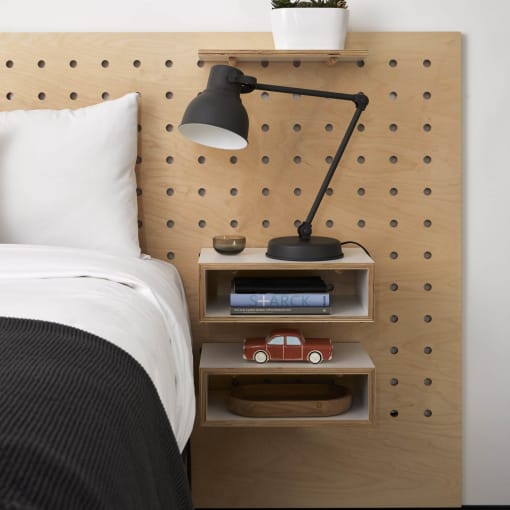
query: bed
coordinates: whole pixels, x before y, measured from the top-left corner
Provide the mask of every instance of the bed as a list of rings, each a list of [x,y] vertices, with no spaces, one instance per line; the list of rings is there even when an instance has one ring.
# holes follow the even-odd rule
[[[186,509],[192,506],[181,454],[191,434],[195,412],[191,343],[188,314],[181,278],[173,265],[142,254],[138,245],[135,167],[136,158],[138,95],[133,93],[114,100],[76,110],[0,111],[0,509]]]

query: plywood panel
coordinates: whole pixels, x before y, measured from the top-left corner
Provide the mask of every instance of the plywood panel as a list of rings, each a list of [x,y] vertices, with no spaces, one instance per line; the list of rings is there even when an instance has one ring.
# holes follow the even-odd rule
[[[315,429],[196,429],[192,443],[193,494],[197,507],[271,507],[456,506],[460,504],[461,447],[461,287],[461,184],[460,151],[461,127],[461,36],[456,33],[350,33],[347,48],[369,50],[363,62],[341,62],[331,66],[321,62],[240,62],[239,67],[262,82],[347,92],[364,91],[371,101],[361,120],[363,128],[354,135],[314,223],[314,233],[363,242],[375,260],[375,322],[371,324],[324,324],[302,325],[308,336],[331,335],[335,341],[360,341],[377,366],[375,424],[363,427],[349,426]],[[233,340],[267,331],[265,325],[201,325],[198,321],[198,252],[218,234],[240,233],[246,235],[250,247],[264,246],[269,238],[294,233],[293,221],[304,218],[352,112],[352,105],[342,102],[255,92],[243,98],[251,118],[250,147],[239,153],[209,150],[182,139],[176,131],[186,104],[204,87],[212,63],[199,61],[198,49],[272,49],[270,34],[139,33],[121,34],[9,34],[0,34],[0,105],[3,109],[79,107],[139,90],[141,99],[138,175],[141,241],[145,252],[176,264],[182,276],[189,302],[196,354],[203,340]]]

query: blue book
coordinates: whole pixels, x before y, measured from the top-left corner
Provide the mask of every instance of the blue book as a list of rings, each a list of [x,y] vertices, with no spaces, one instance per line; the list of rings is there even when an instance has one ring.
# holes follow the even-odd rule
[[[239,293],[232,292],[230,295],[230,306],[237,307],[279,308],[292,307],[327,307],[330,303],[330,298],[329,293]]]

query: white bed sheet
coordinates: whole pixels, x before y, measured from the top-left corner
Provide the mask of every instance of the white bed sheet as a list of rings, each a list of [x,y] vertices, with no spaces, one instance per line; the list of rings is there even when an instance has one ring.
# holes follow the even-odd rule
[[[154,383],[173,429],[181,452],[191,433],[195,415],[195,402],[191,343],[188,314],[182,283],[177,270],[170,263],[148,258],[124,258],[88,250],[44,246],[0,244],[0,316],[36,319],[60,323],[78,328],[104,338],[127,352],[141,364]]]

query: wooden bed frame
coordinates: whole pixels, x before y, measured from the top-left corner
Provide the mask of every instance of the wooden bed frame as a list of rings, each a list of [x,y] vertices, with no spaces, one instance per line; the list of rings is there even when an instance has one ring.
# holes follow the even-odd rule
[[[354,62],[272,61],[235,62],[246,73],[256,76],[261,82],[367,94],[371,101],[362,119],[363,129],[355,133],[314,223],[314,233],[363,242],[375,260],[375,323],[302,325],[307,336],[331,336],[337,341],[360,341],[376,365],[375,424],[290,429],[252,428],[196,428],[191,441],[194,504],[198,507],[322,507],[455,506],[461,505],[461,36],[457,33],[351,33],[346,47],[368,51],[368,56]],[[200,60],[199,49],[271,49],[270,33],[7,33],[0,35],[0,105],[4,109],[81,107],[138,90],[141,94],[138,165],[140,239],[145,252],[175,264],[182,275],[188,299],[196,356],[203,341],[234,340],[267,332],[264,324],[244,325],[199,324],[197,255],[202,247],[211,246],[213,235],[239,233],[246,236],[250,247],[266,246],[268,238],[294,233],[294,221],[304,217],[327,169],[326,158],[334,153],[352,106],[340,102],[253,93],[244,99],[251,117],[250,148],[238,153],[210,150],[183,139],[176,130],[186,104],[205,86],[211,62]]]

